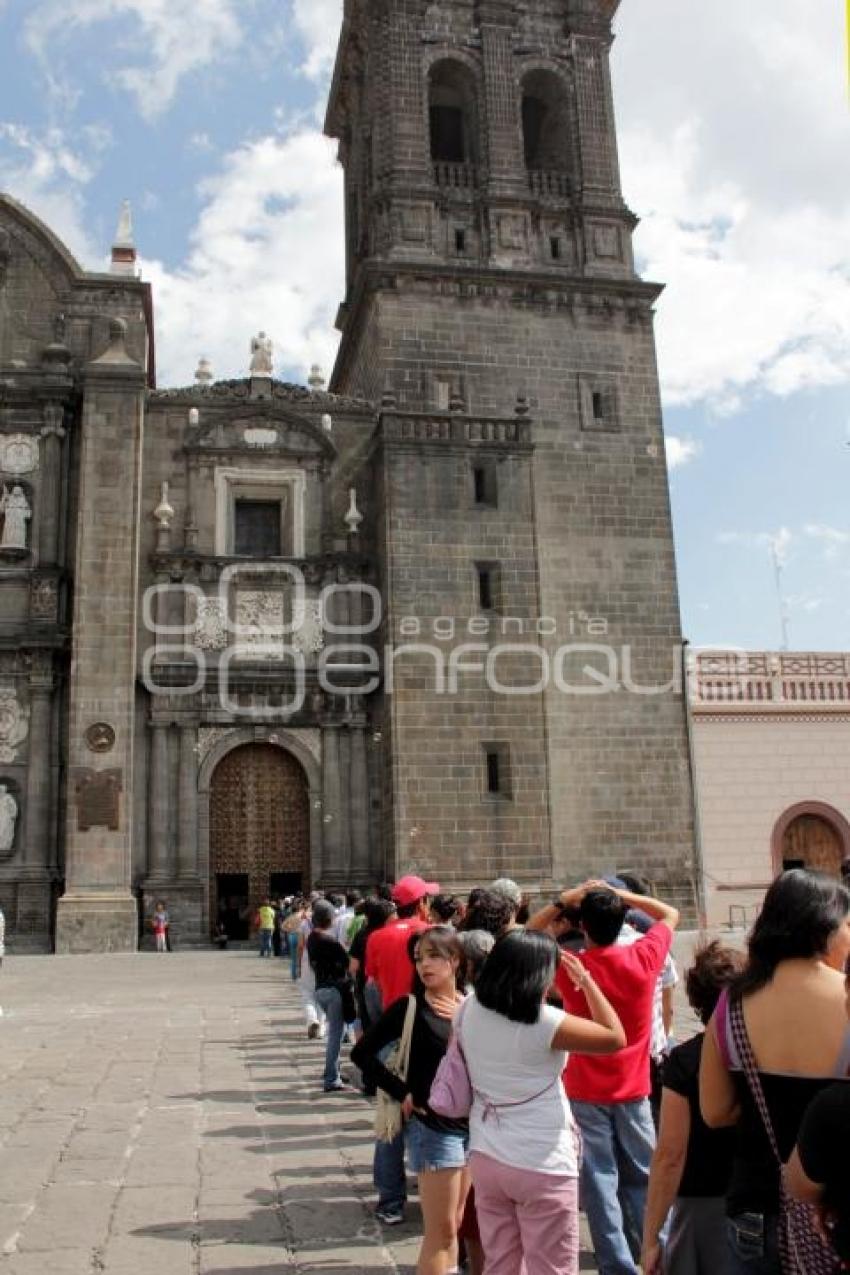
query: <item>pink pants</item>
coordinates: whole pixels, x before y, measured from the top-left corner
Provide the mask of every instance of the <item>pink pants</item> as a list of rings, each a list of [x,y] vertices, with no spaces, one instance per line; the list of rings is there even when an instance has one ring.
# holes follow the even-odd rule
[[[470,1159],[482,1245],[485,1258],[485,1275],[518,1275],[524,1269],[531,1275],[579,1275],[578,1179],[511,1167],[475,1151]]]

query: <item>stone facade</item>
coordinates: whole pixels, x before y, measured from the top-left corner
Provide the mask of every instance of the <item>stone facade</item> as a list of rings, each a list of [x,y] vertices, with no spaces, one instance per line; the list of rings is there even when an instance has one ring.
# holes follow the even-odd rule
[[[0,549],[0,779],[20,809],[11,850],[0,854],[0,893],[12,942],[55,943],[63,951],[130,948],[155,899],[166,898],[182,941],[203,941],[224,902],[238,921],[240,858],[216,839],[234,826],[222,775],[238,784],[246,838],[283,836],[251,775],[221,762],[236,749],[250,749],[304,825],[268,885],[367,882],[411,868],[458,887],[505,872],[534,887],[591,871],[639,865],[688,908],[694,904],[693,814],[677,595],[652,324],[657,289],[634,276],[631,217],[620,192],[610,83],[611,0],[511,3],[500,0],[348,0],[327,122],[346,171],[347,292],[338,319],[343,335],[330,393],[275,381],[265,339],[239,335],[254,370],[243,380],[159,390],[154,383],[150,289],[134,277],[129,231],[120,235],[110,276],[84,275],[45,228],[11,200],[0,199],[0,484],[20,483],[32,511],[27,548]],[[274,749],[289,754],[286,776],[274,769]]]
[[[850,656],[843,653],[773,652],[703,652],[696,658],[692,682],[694,738],[707,918],[711,925],[750,923],[767,886],[785,865],[802,863],[835,873],[850,856]]]

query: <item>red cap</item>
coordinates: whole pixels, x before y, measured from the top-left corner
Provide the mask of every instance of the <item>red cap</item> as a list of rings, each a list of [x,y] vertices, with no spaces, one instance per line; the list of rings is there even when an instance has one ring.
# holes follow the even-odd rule
[[[427,882],[417,875],[408,875],[400,879],[392,889],[392,899],[399,905],[403,907],[414,903],[427,896],[432,896],[440,893],[440,885],[435,882]]]

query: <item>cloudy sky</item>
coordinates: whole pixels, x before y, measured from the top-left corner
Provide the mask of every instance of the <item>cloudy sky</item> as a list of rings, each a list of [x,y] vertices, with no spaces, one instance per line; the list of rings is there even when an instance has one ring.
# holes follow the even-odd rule
[[[694,643],[778,647],[782,631],[777,572],[793,648],[850,647],[850,163],[843,0],[623,0],[617,22],[614,68],[625,194],[642,221],[637,240],[641,272],[667,285],[658,313],[659,350],[686,632]],[[210,357],[218,377],[244,373],[249,336],[262,326],[274,336],[279,374],[301,381],[314,360],[330,369],[336,344],[332,324],[342,288],[341,179],[320,126],[340,18],[341,0],[0,0],[0,186],[43,216],[87,267],[104,267],[121,198],[132,199],[144,274],[155,284],[160,383],[187,383],[201,353]]]

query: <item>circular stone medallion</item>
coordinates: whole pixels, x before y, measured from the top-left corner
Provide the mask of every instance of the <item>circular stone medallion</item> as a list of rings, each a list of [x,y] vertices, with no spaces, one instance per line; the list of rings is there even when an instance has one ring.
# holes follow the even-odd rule
[[[86,744],[91,751],[97,753],[104,753],[110,751],[115,745],[115,730],[107,723],[100,722],[91,725],[85,732]]]

